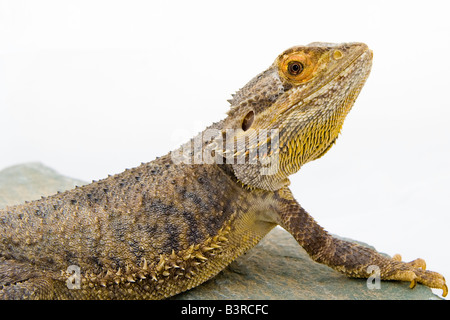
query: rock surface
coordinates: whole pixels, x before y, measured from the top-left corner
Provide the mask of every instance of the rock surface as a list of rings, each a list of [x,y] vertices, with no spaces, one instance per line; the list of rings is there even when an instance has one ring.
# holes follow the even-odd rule
[[[214,278],[200,286],[171,299],[333,299],[440,299],[431,290],[424,286],[418,284],[414,290],[409,289],[409,283],[403,282],[381,282],[381,289],[368,290],[366,279],[350,279],[323,265],[313,262],[306,253],[296,242],[291,235],[278,227],[273,230],[255,247],[239,258]],[[63,176],[39,163],[30,163],[7,168],[0,172],[0,208],[10,205],[19,204],[27,200],[34,200],[61,191],[86,184],[82,181],[73,179]]]
[[[0,171],[0,208],[10,205],[20,204],[26,201],[36,200],[41,198],[41,196],[48,196],[59,191],[65,191],[81,185],[86,184],[86,182],[66,177],[61,175],[54,170],[47,167],[40,163],[25,163],[27,164],[12,166]]]

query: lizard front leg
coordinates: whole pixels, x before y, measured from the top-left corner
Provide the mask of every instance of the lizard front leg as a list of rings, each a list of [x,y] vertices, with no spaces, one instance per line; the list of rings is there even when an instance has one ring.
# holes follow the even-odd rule
[[[298,203],[293,197],[289,190],[286,188],[277,192],[280,209],[278,213],[279,224],[294,236],[297,241],[307,252],[314,261],[324,264],[350,277],[361,278],[367,278],[371,276],[371,271],[369,266],[377,266],[380,271],[380,278],[383,280],[391,280],[410,281],[412,289],[417,282],[425,285],[431,288],[438,288],[443,290],[443,297],[447,295],[448,289],[443,276],[436,272],[425,270],[425,260],[419,259],[409,262],[402,262],[400,257],[397,255],[392,258],[385,256],[374,250],[355,243],[335,238],[322,228]]]

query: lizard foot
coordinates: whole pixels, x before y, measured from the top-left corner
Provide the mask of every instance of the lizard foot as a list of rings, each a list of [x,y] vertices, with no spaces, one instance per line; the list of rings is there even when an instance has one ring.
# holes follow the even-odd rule
[[[392,260],[396,261],[399,265],[394,269],[397,269],[383,279],[390,280],[411,281],[410,288],[414,288],[418,282],[432,288],[437,288],[443,290],[443,297],[447,296],[448,292],[448,288],[446,284],[445,279],[441,274],[432,271],[426,270],[426,264],[424,260],[419,258],[410,262],[402,262],[400,255],[397,254],[393,256]]]

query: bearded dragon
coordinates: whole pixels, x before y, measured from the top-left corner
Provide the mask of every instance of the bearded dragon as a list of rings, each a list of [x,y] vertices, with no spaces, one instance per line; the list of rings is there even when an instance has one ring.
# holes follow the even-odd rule
[[[421,259],[403,263],[398,255],[391,258],[363,246],[334,237],[327,232],[300,206],[289,189],[289,176],[297,172],[303,165],[324,155],[335,142],[346,118],[370,73],[373,53],[364,43],[312,43],[305,46],[295,46],[281,53],[269,68],[255,77],[234,95],[226,118],[212,125],[178,149],[153,161],[93,183],[35,201],[5,208],[0,211],[0,298],[5,299],[163,299],[197,286],[216,275],[236,258],[254,246],[277,224],[287,230],[316,262],[324,264],[350,277],[366,278],[371,276],[370,266],[378,266],[381,279],[409,281],[412,288],[417,283],[442,290],[444,297],[448,291],[443,275],[425,269],[425,262]],[[78,268],[74,274],[71,266]]]

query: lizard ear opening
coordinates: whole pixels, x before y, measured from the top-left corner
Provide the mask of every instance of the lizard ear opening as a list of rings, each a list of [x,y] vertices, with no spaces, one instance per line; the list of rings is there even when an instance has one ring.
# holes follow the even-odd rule
[[[243,131],[247,131],[251,126],[254,120],[254,111],[250,111],[244,118],[242,124],[242,129]]]

